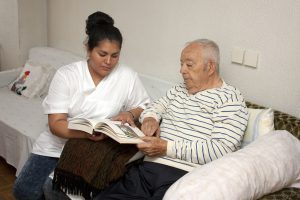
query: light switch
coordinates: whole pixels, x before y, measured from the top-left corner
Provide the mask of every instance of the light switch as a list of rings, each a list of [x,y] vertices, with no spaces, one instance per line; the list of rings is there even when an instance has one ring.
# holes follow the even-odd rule
[[[242,64],[243,62],[244,56],[244,52],[245,50],[241,48],[235,47],[234,49],[233,47],[232,56],[232,62]]]
[[[246,50],[245,53],[244,57],[244,61],[243,63],[244,65],[256,68],[258,63],[259,53],[258,51],[250,50]]]

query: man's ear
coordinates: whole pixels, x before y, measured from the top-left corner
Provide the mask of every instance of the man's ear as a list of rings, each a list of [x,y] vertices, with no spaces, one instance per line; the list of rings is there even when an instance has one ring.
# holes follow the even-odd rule
[[[208,67],[208,73],[210,76],[214,74],[216,71],[216,63],[212,61],[209,61],[207,65]]]

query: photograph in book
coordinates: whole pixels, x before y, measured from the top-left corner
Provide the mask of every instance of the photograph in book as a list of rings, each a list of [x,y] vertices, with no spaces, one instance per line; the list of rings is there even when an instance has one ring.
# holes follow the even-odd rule
[[[69,119],[68,120],[68,127],[69,129],[78,130],[86,132],[90,134],[102,133],[113,139],[119,143],[134,144],[142,142],[143,141],[139,138],[144,136],[144,135],[140,129],[136,127],[133,127],[127,124],[123,124],[119,121],[114,121],[107,119],[97,119],[75,118],[71,118]]]

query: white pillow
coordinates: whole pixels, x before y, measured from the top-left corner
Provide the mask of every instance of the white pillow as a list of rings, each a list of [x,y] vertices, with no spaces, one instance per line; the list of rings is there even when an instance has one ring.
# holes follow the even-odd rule
[[[216,200],[245,200],[256,199],[268,194],[289,186],[295,182],[300,181],[300,141],[287,131],[273,131],[273,133],[264,135],[243,149],[233,153],[228,154],[221,158],[195,169],[184,176],[172,185],[165,194],[164,200],[191,200],[195,199]]]
[[[9,85],[9,89],[18,94],[29,98],[32,98],[40,95],[40,93],[43,89],[47,81],[50,74],[50,70],[51,68],[46,65],[42,65],[37,63],[29,62],[29,61],[25,63],[25,64],[22,71],[17,79]]]
[[[272,109],[256,109],[248,108],[249,114],[249,118],[248,123],[242,143],[242,147],[246,146],[247,145],[252,142],[259,137],[268,133],[274,130],[274,113]]]
[[[50,68],[49,68],[47,72],[48,74],[48,76],[46,82],[40,92],[39,95],[41,98],[45,98],[47,96],[51,82],[56,72],[56,68],[52,67]]]

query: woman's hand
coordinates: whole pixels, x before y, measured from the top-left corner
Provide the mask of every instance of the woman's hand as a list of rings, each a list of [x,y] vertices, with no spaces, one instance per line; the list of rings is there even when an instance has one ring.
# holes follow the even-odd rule
[[[137,148],[141,151],[146,155],[152,157],[157,156],[161,156],[166,155],[167,147],[167,141],[159,138],[157,137],[146,137],[148,136],[141,138],[144,142],[137,144]]]
[[[126,112],[122,112],[118,114],[118,115],[111,118],[111,120],[116,121],[121,121],[122,125],[123,124],[127,123],[134,127],[136,126],[134,122],[134,116],[131,112],[127,111]]]
[[[154,136],[159,137],[160,133],[159,122],[157,122],[154,118],[150,117],[148,117],[144,119],[141,127],[142,132],[147,136],[151,136],[156,135]]]
[[[108,137],[108,136],[105,135],[105,134],[97,132],[94,132],[91,136],[91,134],[88,135],[88,139],[89,139],[93,141],[100,141]]]

